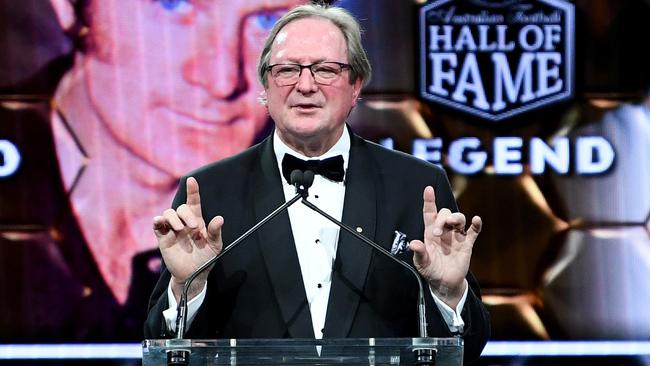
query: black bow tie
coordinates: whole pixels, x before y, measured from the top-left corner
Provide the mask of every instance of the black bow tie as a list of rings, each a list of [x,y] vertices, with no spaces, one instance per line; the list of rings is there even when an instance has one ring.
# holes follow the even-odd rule
[[[282,173],[286,180],[290,183],[290,178],[291,172],[297,169],[301,171],[311,170],[315,174],[317,174],[337,182],[342,182],[344,177],[344,161],[341,155],[336,156],[322,160],[314,159],[306,161],[295,157],[289,154],[285,154],[282,161]]]

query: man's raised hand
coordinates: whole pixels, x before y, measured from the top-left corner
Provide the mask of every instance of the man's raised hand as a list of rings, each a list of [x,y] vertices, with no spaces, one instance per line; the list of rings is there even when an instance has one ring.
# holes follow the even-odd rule
[[[428,282],[433,292],[443,301],[452,308],[456,307],[465,290],[465,280],[469,267],[473,245],[482,228],[482,219],[475,215],[467,232],[465,215],[459,212],[453,213],[446,207],[438,211],[435,202],[435,192],[431,186],[427,186],[423,193],[424,241],[416,240],[411,241],[409,245],[414,252],[414,263],[416,268]]]
[[[164,211],[162,215],[153,218],[153,227],[163,259],[172,276],[172,289],[178,300],[180,292],[187,278],[198,268],[220,252],[223,246],[221,234],[221,228],[224,221],[222,216],[213,217],[206,227],[202,214],[199,187],[195,178],[189,177],[186,181],[186,190],[187,194],[186,203],[179,206],[176,210],[170,209]],[[190,298],[202,289],[209,271],[205,271],[205,275],[197,277],[196,284],[190,291]]]

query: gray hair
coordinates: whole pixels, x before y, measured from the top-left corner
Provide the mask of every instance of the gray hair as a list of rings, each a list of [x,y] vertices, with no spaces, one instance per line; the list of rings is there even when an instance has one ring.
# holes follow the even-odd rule
[[[364,49],[361,43],[361,29],[357,20],[345,9],[338,7],[332,7],[324,5],[310,4],[295,7],[281,17],[275,24],[265,42],[259,61],[257,70],[258,74],[258,78],[262,85],[266,88],[268,85],[267,75],[272,45],[277,35],[283,27],[292,22],[299,19],[312,17],[323,18],[330,21],[340,29],[345,38],[347,46],[348,60],[350,67],[350,84],[356,83],[357,78],[363,80],[364,86],[370,81],[371,75],[371,67]]]

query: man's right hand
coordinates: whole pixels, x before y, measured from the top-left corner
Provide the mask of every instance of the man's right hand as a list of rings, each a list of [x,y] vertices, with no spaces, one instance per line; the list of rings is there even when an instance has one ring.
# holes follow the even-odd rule
[[[224,222],[223,216],[215,216],[206,227],[202,214],[198,182],[192,176],[186,180],[187,196],[186,203],[179,206],[176,210],[170,209],[164,211],[163,215],[154,217],[153,222],[153,227],[165,265],[172,275],[171,287],[178,302],[185,282],[194,271],[213,257],[221,252],[223,246],[221,232],[221,228]],[[195,279],[188,293],[188,300],[199,294],[205,285],[209,271],[206,271]]]

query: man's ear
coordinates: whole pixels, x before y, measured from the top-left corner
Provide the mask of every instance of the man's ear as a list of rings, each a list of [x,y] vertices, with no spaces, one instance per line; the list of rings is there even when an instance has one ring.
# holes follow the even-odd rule
[[[361,78],[357,78],[353,85],[353,99],[352,106],[355,106],[363,86],[363,81]]]
[[[260,92],[257,99],[260,104],[265,107],[268,108],[268,101],[266,88],[264,88],[264,90]]]
[[[67,31],[72,28],[76,21],[74,8],[69,0],[49,0],[52,7],[56,15],[61,28]]]

